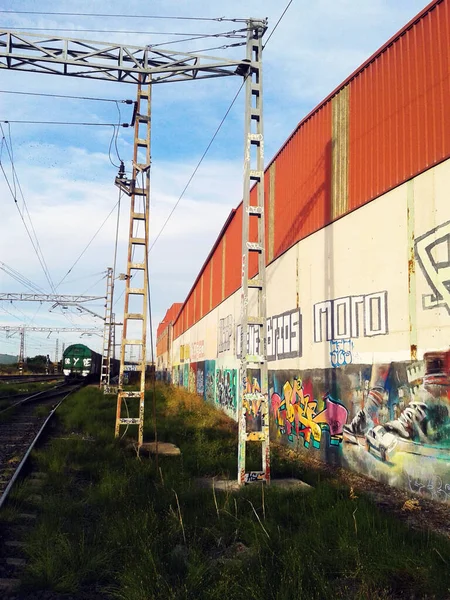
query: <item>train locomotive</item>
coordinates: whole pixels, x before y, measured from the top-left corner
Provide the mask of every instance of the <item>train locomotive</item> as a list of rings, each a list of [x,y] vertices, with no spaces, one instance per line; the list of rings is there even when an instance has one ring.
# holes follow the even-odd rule
[[[86,346],[82,344],[74,344],[66,348],[63,355],[63,363],[62,368],[66,381],[82,380],[88,382],[95,382],[100,379],[102,360],[102,356]],[[111,359],[110,368],[110,378],[117,376],[119,373],[120,361],[116,359]]]

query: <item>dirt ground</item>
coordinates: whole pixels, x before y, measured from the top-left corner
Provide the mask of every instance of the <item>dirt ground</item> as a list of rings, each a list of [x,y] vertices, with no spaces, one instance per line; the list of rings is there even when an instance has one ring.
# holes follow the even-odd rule
[[[347,485],[353,489],[354,493],[366,494],[383,510],[389,511],[413,528],[421,530],[429,530],[450,538],[450,504],[431,500],[422,496],[387,485],[368,477],[343,468],[331,467],[322,462],[304,454],[301,455],[285,446],[276,444],[276,451],[280,456],[318,473],[326,475],[328,480]]]

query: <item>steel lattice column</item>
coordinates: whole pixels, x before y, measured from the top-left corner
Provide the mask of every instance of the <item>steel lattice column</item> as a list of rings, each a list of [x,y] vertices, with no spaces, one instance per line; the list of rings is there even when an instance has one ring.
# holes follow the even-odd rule
[[[264,201],[264,155],[262,81],[262,37],[267,27],[266,21],[250,20],[247,41],[247,71],[243,73],[246,78],[246,111],[245,116],[243,214],[242,243],[242,275],[240,351],[241,355],[240,389],[238,406],[239,439],[238,462],[238,484],[260,480],[270,483],[269,427],[268,416],[268,376],[266,342],[267,335],[266,314],[265,236]],[[246,472],[246,442],[256,442],[261,444],[262,460],[262,470],[250,473]],[[251,274],[250,256],[257,254],[258,275]],[[253,181],[256,185],[256,198],[252,205],[250,195],[250,186]],[[251,328],[257,328],[258,336],[249,335]],[[257,340],[255,347],[250,347],[250,339]]]
[[[138,446],[142,445],[143,439],[146,360],[146,344],[148,289],[148,266],[147,262],[149,229],[150,167],[151,99],[151,84],[144,86],[139,83],[137,97],[135,124],[133,170],[132,177],[130,181],[120,174],[116,179],[116,185],[131,197],[129,238],[126,279],[123,331],[122,335],[115,435],[119,436],[120,425],[138,425]],[[123,391],[125,371],[140,371],[140,391]],[[139,355],[132,365],[126,363],[126,350],[138,348]],[[127,417],[122,417],[122,403],[125,403]],[[139,231],[143,223],[144,231]],[[135,406],[137,400],[139,405]],[[130,332],[131,327],[134,331]]]

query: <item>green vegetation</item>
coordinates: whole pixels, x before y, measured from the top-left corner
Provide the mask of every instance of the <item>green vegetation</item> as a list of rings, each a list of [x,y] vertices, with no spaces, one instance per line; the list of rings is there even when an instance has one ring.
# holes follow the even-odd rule
[[[289,470],[316,486],[311,492],[284,491],[275,487],[249,486],[234,494],[199,488],[194,478],[208,474],[234,477],[236,472],[237,426],[225,416],[187,392],[158,386],[156,397],[158,439],[176,443],[183,450],[180,457],[160,457],[157,468],[155,460],[137,456],[133,449],[113,440],[115,397],[102,395],[97,389],[87,388],[67,400],[58,410],[63,436],[33,454],[37,469],[48,473],[38,508],[39,517],[26,542],[29,564],[23,586],[27,589],[49,589],[81,596],[85,589],[96,597],[129,600],[170,599],[271,599],[284,600],[337,598],[375,600],[448,597],[450,585],[450,544],[445,538],[409,530],[402,522],[380,512],[366,497],[357,497],[347,489],[319,479],[311,472],[297,472],[298,467],[285,464],[274,452],[272,464],[274,474]],[[26,482],[10,506],[29,512]],[[152,395],[148,392],[146,439],[152,439]]]
[[[59,382],[56,380],[51,381],[47,380],[40,382],[29,382],[13,383],[15,382],[7,383],[0,383],[0,398],[8,398],[24,394],[32,394],[47,390],[48,389],[55,386],[55,384]]]

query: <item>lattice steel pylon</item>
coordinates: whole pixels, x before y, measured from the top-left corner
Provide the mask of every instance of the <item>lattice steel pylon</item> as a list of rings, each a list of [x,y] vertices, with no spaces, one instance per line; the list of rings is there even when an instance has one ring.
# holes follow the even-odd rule
[[[267,28],[267,22],[259,20],[250,20],[247,37],[247,48],[246,99],[244,153],[243,223],[242,232],[242,281],[241,304],[241,336],[240,343],[241,357],[240,390],[238,404],[239,445],[238,454],[238,483],[242,484],[261,480],[270,484],[270,452],[269,427],[266,303],[264,188],[264,148],[262,92],[262,37]],[[246,442],[261,443],[262,467],[260,471],[246,472]],[[258,274],[250,272],[254,265],[249,261],[252,254],[257,254]],[[250,184],[256,181],[256,199],[252,202],[250,194]],[[249,336],[250,328],[257,328],[258,336]],[[250,338],[258,340],[255,347],[250,347]]]
[[[148,262],[147,257],[149,229],[150,174],[151,93],[151,83],[145,86],[139,82],[135,115],[134,150],[132,179],[127,180],[121,170],[115,184],[131,198],[129,239],[127,263],[123,331],[121,346],[120,365],[115,434],[118,438],[121,425],[138,425],[138,447],[143,444],[144,406],[146,363],[147,308],[148,296]],[[135,363],[130,370],[140,371],[140,391],[127,391],[123,390],[124,382],[125,364],[127,348],[131,350],[138,346],[138,356]],[[129,338],[131,325],[139,331]],[[127,417],[122,416],[122,403],[126,405]],[[139,235],[139,226],[144,223],[144,232]],[[138,400],[138,408],[134,405]],[[133,287],[130,286],[133,278]]]
[[[18,360],[18,366],[19,374],[23,373],[24,364],[25,360],[25,329],[23,326],[20,331],[20,346]]]
[[[113,269],[108,266],[106,281],[107,281],[106,294],[104,325],[102,352],[102,362],[100,380],[100,387],[104,393],[109,393],[110,379],[111,346],[112,330],[112,311],[113,289]]]
[[[59,338],[56,338],[55,349],[55,360],[53,369],[54,373],[57,373],[58,372],[59,352]]]

